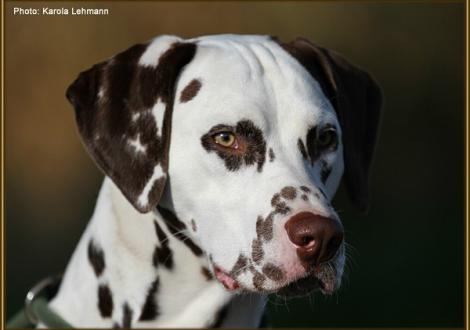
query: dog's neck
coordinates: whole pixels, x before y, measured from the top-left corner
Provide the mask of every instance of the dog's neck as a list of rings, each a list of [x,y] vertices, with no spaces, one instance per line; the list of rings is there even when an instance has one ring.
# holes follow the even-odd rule
[[[203,327],[221,326],[240,327],[257,327],[264,307],[265,298],[261,296],[241,295],[237,296],[227,292],[212,276],[208,270],[207,258],[195,243],[191,241],[189,232],[184,228],[165,218],[158,212],[143,214],[136,211],[112,182],[106,178],[101,189],[94,214],[66,270],[59,292],[49,305],[75,327],[78,327]]]

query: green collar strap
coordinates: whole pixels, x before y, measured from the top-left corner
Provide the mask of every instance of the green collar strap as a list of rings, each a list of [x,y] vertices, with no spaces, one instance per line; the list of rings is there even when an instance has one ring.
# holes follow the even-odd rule
[[[6,327],[9,328],[33,328],[40,324],[45,326],[48,328],[72,328],[72,326],[55,312],[48,306],[49,300],[56,294],[59,287],[62,276],[60,275],[56,275],[44,279],[36,284],[27,294],[25,301],[25,307],[17,313],[7,322]]]

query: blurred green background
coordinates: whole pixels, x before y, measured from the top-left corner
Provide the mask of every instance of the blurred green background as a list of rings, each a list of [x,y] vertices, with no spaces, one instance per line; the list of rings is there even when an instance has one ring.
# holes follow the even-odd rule
[[[163,33],[191,37],[206,34],[231,33],[276,35],[286,41],[301,36],[338,51],[373,74],[383,87],[386,99],[381,135],[372,175],[372,206],[368,216],[361,216],[352,209],[344,193],[340,190],[335,202],[346,228],[347,240],[352,245],[346,281],[339,293],[329,299],[317,294],[310,298],[287,301],[273,297],[269,306],[272,325],[286,327],[341,326],[463,326],[464,291],[464,2],[439,3],[307,2],[21,2],[7,1],[5,10],[6,192],[6,261],[7,317],[20,307],[28,288],[43,277],[63,270],[92,212],[102,176],[82,147],[75,126],[71,106],[65,101],[64,90],[80,71],[133,44]],[[13,16],[13,7],[68,7],[72,6],[110,8],[110,16]]]

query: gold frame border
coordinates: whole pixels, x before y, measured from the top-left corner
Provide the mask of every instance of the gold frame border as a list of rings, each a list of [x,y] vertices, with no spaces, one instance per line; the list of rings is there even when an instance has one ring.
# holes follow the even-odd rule
[[[469,30],[469,0],[415,0],[411,1],[403,0],[379,0],[383,2],[418,3],[465,3],[465,31],[464,35],[465,55],[465,79],[464,83],[465,93],[465,110],[464,114],[465,134],[464,153],[465,157],[465,191],[464,195],[465,211],[465,223],[464,230],[465,242],[464,265],[465,279],[464,288],[465,292],[464,305],[464,329],[468,330],[469,316],[469,261],[468,263],[470,225],[469,227],[469,207],[468,202],[469,196],[469,154],[468,150],[469,140],[469,67],[469,44],[468,40]],[[4,254],[5,240],[5,218],[4,216],[5,204],[4,183],[5,185],[4,166],[5,133],[4,72],[4,67],[5,11],[5,0],[1,0],[0,10],[1,24],[1,49],[0,106],[0,193],[1,200],[0,207],[0,220],[1,224],[0,229],[0,283],[0,330],[5,328],[5,303],[4,299],[5,291],[4,283],[5,277],[5,258]],[[71,0],[75,2],[84,2],[107,1],[112,2],[129,0]],[[378,0],[342,0],[345,2],[375,2]],[[256,0],[259,1],[274,2],[283,1],[287,2],[291,0]],[[407,328],[375,328],[380,330],[391,329],[398,329],[403,330]],[[324,2],[322,0],[293,0],[296,1],[313,1]],[[327,328],[328,330],[339,329],[349,329],[347,328]],[[435,329],[459,329],[457,328],[432,328]],[[22,2],[27,0],[9,0],[10,1]],[[34,2],[40,2],[44,0],[28,0]],[[173,0],[171,1],[183,2],[188,0]],[[139,0],[142,1],[162,1],[160,0]],[[415,330],[428,328],[408,328]],[[64,0],[47,0],[60,2]],[[249,0],[236,0],[239,1],[251,1]],[[341,3],[341,0],[334,0]],[[218,0],[222,1],[230,2],[226,0]]]

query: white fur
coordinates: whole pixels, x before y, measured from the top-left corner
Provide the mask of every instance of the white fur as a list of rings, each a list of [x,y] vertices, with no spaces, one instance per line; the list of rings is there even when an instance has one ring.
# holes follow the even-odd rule
[[[214,267],[207,257],[211,256],[213,262],[228,272],[233,267],[240,253],[251,259],[251,244],[256,235],[256,221],[259,215],[265,217],[272,211],[271,198],[285,186],[309,186],[314,193],[324,188],[331,200],[338,186],[343,170],[342,145],[334,152],[323,156],[324,160],[334,168],[325,185],[320,182],[318,164],[311,165],[302,158],[297,146],[297,139],[305,141],[307,130],[314,125],[334,124],[341,136],[338,121],[330,103],[322,92],[320,86],[299,63],[268,37],[223,35],[197,38],[197,51],[193,60],[184,68],[177,81],[175,100],[191,79],[202,79],[202,88],[191,101],[174,104],[168,176],[169,180],[160,204],[175,210],[177,216],[191,229],[191,219],[197,224],[196,232],[186,230],[185,234],[202,247],[205,254],[198,258],[179,240],[171,234],[157,211],[143,214],[136,211],[108,177],[104,181],[93,216],[67,268],[60,291],[50,305],[75,327],[112,327],[114,320],[122,320],[122,303],[127,302],[133,311],[133,327],[204,327],[212,321],[217,310],[230,300],[230,308],[223,325],[233,327],[253,327],[258,325],[266,300],[263,294],[238,295],[228,292],[217,281],[207,281],[201,273],[201,267]],[[275,159],[272,163],[267,156],[261,173],[253,166],[243,166],[237,171],[229,172],[216,152],[208,152],[201,146],[201,137],[217,124],[235,125],[239,120],[251,120],[262,132],[268,148],[274,149]],[[312,193],[306,202],[298,198],[288,203],[293,212],[286,216],[277,214],[274,219],[274,238],[264,245],[265,256],[260,264],[253,264],[258,272],[268,262],[283,268],[289,281],[301,276],[303,271],[293,246],[289,241],[284,226],[289,217],[297,212],[306,211],[338,219],[337,214],[323,197],[317,199]],[[155,247],[161,245],[155,234],[154,220],[158,223],[168,237],[174,260],[174,270],[153,267],[152,260]],[[143,66],[156,67],[160,56],[174,43],[182,39],[172,36],[154,38],[138,62]],[[154,321],[142,322],[138,320],[149,286],[158,277],[161,284],[155,298],[159,305],[160,316]],[[106,266],[103,274],[97,279],[87,258],[87,249],[90,238],[96,241],[105,253]],[[101,318],[97,306],[97,286],[106,282],[113,292],[113,318]],[[137,200],[142,207],[148,206],[148,195],[155,182],[166,174],[158,164]],[[151,110],[156,122],[160,137],[165,107],[159,100]],[[255,291],[252,274],[246,271],[237,280],[244,288]],[[339,284],[344,262],[343,246],[334,263],[338,270]],[[139,153],[146,152],[138,137],[127,142]],[[267,280],[265,290],[276,290],[286,284]],[[131,120],[138,120],[137,113]]]
[[[137,134],[136,138],[134,139],[128,139],[128,144],[132,147],[134,148],[136,153],[141,153],[145,154],[147,149],[146,146],[143,145],[140,140],[140,134]]]
[[[153,39],[153,40],[139,60],[139,64],[143,66],[154,67],[158,66],[158,61],[160,57],[172,44],[176,42],[181,41],[181,38],[174,36],[160,36]]]
[[[196,236],[205,251],[212,255],[214,262],[226,271],[232,268],[241,252],[250,258],[252,241],[256,236],[256,220],[258,216],[267,216],[272,209],[270,202],[273,195],[284,187],[306,185],[316,192],[321,187],[332,199],[342,173],[342,149],[325,156],[324,160],[334,168],[325,186],[320,181],[319,161],[312,168],[304,161],[297,147],[297,141],[300,137],[304,142],[309,127],[333,124],[341,131],[332,106],[321,90],[320,86],[303,67],[276,43],[265,37],[223,35],[197,38],[198,50],[196,56],[181,75],[176,96],[193,77],[203,77],[203,82],[200,93],[190,102],[176,104],[173,115],[172,141],[169,173],[173,207],[182,219],[195,219],[199,229]],[[234,125],[242,119],[249,119],[262,130],[268,147],[274,150],[277,159],[272,163],[266,160],[262,173],[258,173],[255,166],[241,168],[237,171],[227,173],[224,163],[214,152],[209,153],[201,147],[200,137],[217,124]],[[259,272],[265,263],[270,262],[290,271],[303,272],[294,248],[287,238],[284,225],[292,214],[304,211],[339,219],[335,211],[322,200],[311,196],[308,202],[298,199],[290,204],[294,212],[287,216],[275,215],[275,239],[266,246],[264,263],[254,266]],[[240,281],[244,287],[254,289],[251,275],[246,273]],[[283,283],[266,283],[271,290]],[[187,196],[198,196],[195,200]]]
[[[157,136],[161,138],[162,132],[163,120],[164,118],[166,105],[160,100],[158,100],[153,107],[151,111],[156,123],[157,129]]]

